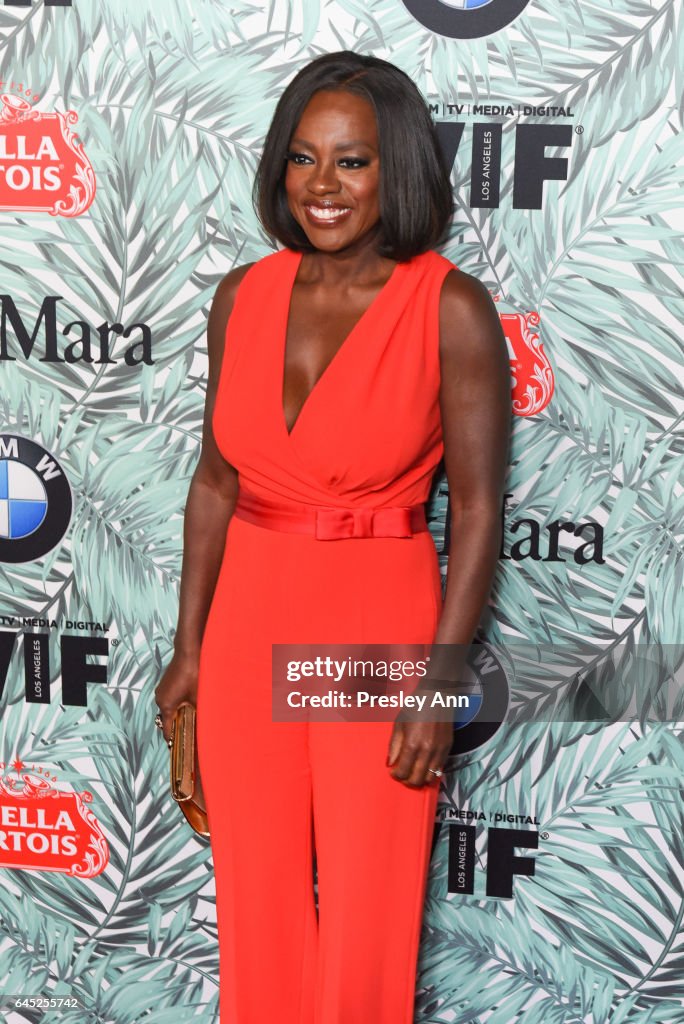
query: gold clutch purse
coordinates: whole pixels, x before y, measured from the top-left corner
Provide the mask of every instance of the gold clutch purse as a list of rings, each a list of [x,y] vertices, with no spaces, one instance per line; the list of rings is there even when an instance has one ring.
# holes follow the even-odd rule
[[[170,753],[171,779],[171,791],[173,798],[179,805],[188,822],[196,833],[204,837],[210,836],[206,811],[193,799],[198,771],[195,736],[196,708],[191,702],[183,702],[177,706],[173,721]]]

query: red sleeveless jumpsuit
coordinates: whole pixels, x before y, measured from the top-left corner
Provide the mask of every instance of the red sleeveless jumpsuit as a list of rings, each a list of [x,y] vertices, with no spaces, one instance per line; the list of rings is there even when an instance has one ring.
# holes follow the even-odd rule
[[[272,722],[272,643],[432,644],[442,604],[437,552],[429,531],[406,537],[351,537],[328,539],[279,531],[232,516],[227,532],[223,559],[202,642],[198,702],[198,757],[208,811],[215,876],[220,963],[220,1024],[412,1024],[418,953],[438,783],[414,789],[392,778],[386,760],[393,721]],[[282,404],[283,366],[290,297],[302,255],[285,248],[254,263],[241,281],[229,322],[213,421],[214,436],[225,459],[238,470],[240,485],[264,499],[346,508],[410,505],[425,502],[443,447],[439,399],[439,294],[444,277],[455,265],[432,250],[399,264],[326,367],[288,435]],[[312,880],[314,845],[318,878],[318,917]]]

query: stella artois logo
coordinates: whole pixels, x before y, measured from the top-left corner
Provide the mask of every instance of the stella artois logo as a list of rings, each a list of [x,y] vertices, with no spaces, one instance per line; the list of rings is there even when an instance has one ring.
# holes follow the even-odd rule
[[[539,313],[532,311],[527,313],[509,312],[500,312],[499,316],[509,349],[512,384],[512,412],[519,416],[529,416],[537,414],[548,405],[554,390],[554,380],[552,367],[544,351],[537,329],[540,322]],[[499,296],[494,296],[494,301],[500,304]]]
[[[79,120],[75,111],[47,113],[36,111],[26,97],[7,93],[0,93],[0,210],[46,212],[54,216],[75,217],[85,212],[93,201],[96,185],[94,172],[81,143],[70,127]]]
[[[25,764],[18,759],[10,765],[0,762],[0,796],[0,868],[16,868],[43,871],[56,871],[83,878],[93,877],[103,871],[109,860],[109,847],[95,815],[86,805],[92,801],[92,795],[86,791],[79,793],[58,789],[53,784],[57,779],[33,764],[30,772],[24,770]]]

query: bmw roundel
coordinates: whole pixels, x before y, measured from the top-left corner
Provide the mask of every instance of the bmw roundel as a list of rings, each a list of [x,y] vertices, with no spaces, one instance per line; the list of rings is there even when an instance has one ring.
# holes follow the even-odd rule
[[[458,9],[470,10],[481,7],[493,2],[493,0],[440,0],[448,6]]]
[[[417,21],[433,32],[452,38],[474,38],[490,35],[514,21],[531,0],[403,0],[405,6]]]
[[[50,551],[61,541],[70,523],[73,503],[70,484],[61,466],[50,452],[33,441],[18,435],[0,434],[0,562],[17,563],[38,559]]]
[[[453,741],[449,754],[450,758],[469,752],[484,744],[498,731],[506,717],[509,704],[509,684],[504,669],[491,647],[475,638],[472,645],[469,659],[465,667],[464,682],[468,684],[469,694],[468,707],[457,711],[454,721]]]

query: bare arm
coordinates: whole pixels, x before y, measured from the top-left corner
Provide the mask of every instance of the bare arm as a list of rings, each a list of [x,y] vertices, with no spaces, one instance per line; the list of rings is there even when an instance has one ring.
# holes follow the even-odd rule
[[[178,624],[174,642],[175,652],[191,659],[198,659],[203,632],[219,572],[227,528],[238,494],[238,473],[221,455],[213,435],[212,420],[224,349],[226,325],[232,309],[236,290],[249,265],[233,269],[219,284],[211,306],[207,329],[209,369],[204,415],[201,454],[188,491],[184,522],[184,541],[180,591]]]
[[[236,290],[250,264],[229,271],[219,285],[213,300],[208,321],[209,374],[204,414],[201,454],[189,487],[184,520],[184,542],[177,628],[174,640],[174,654],[155,691],[155,698],[162,715],[165,739],[170,739],[173,711],[182,700],[196,701],[201,642],[221,563],[227,529],[238,495],[238,477],[236,469],[225,461],[217,447],[212,430],[212,419],[222,362],[227,322],[233,307]]]
[[[446,592],[443,611],[434,640],[436,644],[470,644],[489,595],[499,554],[501,539],[501,511],[511,431],[511,384],[508,351],[497,310],[486,288],[477,279],[456,270],[447,275],[443,289],[440,320],[442,382],[440,395],[444,440],[444,460],[449,491],[451,526]]]
[[[510,368],[507,347],[497,310],[485,286],[471,276],[454,269],[445,278],[440,305],[440,350],[441,382],[440,397],[444,442],[444,460],[450,497],[451,525],[446,594],[433,645],[460,645],[458,659],[442,657],[446,650],[432,647],[429,677],[458,680],[493,581],[501,542],[501,512],[511,430],[511,393]],[[413,786],[438,778],[427,773],[428,768],[441,769],[454,739],[452,722],[419,721],[404,723],[397,721],[390,744],[390,763],[399,757],[392,776]],[[429,678],[424,685],[429,692]]]

